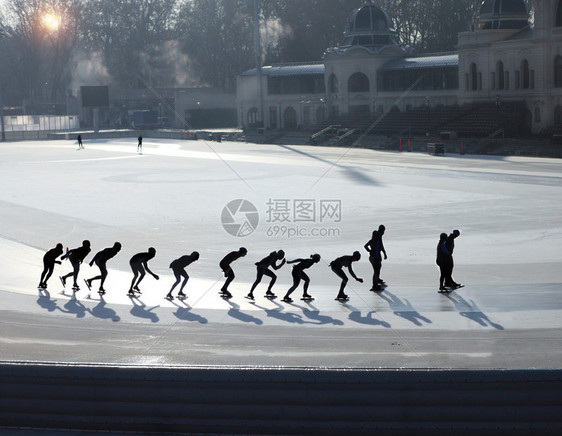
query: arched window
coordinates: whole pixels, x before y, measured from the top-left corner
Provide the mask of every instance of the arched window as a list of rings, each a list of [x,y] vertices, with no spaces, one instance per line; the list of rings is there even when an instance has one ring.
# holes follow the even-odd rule
[[[295,109],[292,107],[287,107],[284,112],[283,118],[284,122],[284,127],[287,129],[295,129],[297,126],[297,115]]]
[[[554,64],[554,87],[558,88],[562,87],[562,56],[558,55],[555,59]]]
[[[501,90],[505,89],[505,81],[504,66],[502,61],[498,61],[496,65],[496,69],[497,87],[500,91]]]
[[[478,81],[477,68],[475,63],[471,63],[470,68],[470,89],[475,92],[478,88]]]
[[[365,74],[361,73],[355,73],[351,75],[348,81],[348,92],[369,92],[370,88],[369,80]]]
[[[562,27],[562,0],[559,0],[556,13],[556,17],[555,26],[558,27]]]
[[[247,123],[249,127],[256,127],[258,123],[258,109],[254,107],[250,109],[249,110],[247,116]]]
[[[529,62],[525,59],[521,60],[521,64],[520,68],[522,81],[521,86],[524,89],[529,89],[530,85]]]
[[[328,81],[329,85],[329,92],[333,94],[335,94],[339,92],[339,87],[338,80],[335,74],[331,74]]]

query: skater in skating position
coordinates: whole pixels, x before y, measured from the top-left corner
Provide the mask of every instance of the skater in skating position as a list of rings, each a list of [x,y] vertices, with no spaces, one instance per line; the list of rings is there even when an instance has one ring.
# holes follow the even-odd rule
[[[439,241],[437,246],[436,263],[439,267],[440,271],[439,286],[439,293],[447,292],[448,288],[444,285],[451,279],[452,263],[452,257],[446,245],[447,237],[447,233],[441,233]]]
[[[330,267],[335,274],[342,279],[339,292],[335,300],[346,300],[349,298],[344,292],[345,287],[348,281],[348,277],[343,270],[344,267],[347,267],[350,274],[357,282],[363,283],[363,279],[357,277],[353,271],[352,267],[352,263],[357,261],[361,259],[361,255],[357,250],[351,255],[341,256],[330,263]]]
[[[69,251],[60,258],[63,260],[68,258],[73,268],[73,271],[64,276],[60,277],[61,281],[64,287],[66,284],[66,279],[72,276],[73,278],[73,290],[78,290],[80,289],[77,283],[78,273],[79,275],[80,266],[84,260],[86,256],[90,253],[91,249],[89,240],[84,240],[81,247],[76,248]]]
[[[219,263],[219,265],[225,276],[226,280],[224,284],[221,289],[221,293],[223,297],[227,298],[231,298],[232,294],[228,291],[228,287],[235,277],[235,275],[231,266],[232,263],[242,257],[246,256],[247,250],[245,247],[241,247],[238,251],[233,251],[227,254]]]
[[[450,234],[448,235],[445,244],[449,252],[450,256],[450,273],[448,277],[445,282],[445,287],[453,288],[457,288],[463,286],[460,284],[455,282],[452,277],[454,265],[453,253],[455,246],[454,238],[455,240],[460,234],[460,230],[455,230]]]
[[[140,293],[140,289],[138,287],[147,272],[153,276],[157,280],[159,280],[159,276],[155,274],[149,269],[148,265],[148,261],[154,258],[156,254],[156,248],[150,247],[147,252],[143,252],[135,254],[130,260],[130,264],[132,271],[134,275],[128,295],[130,296],[134,296],[136,292]]]
[[[271,290],[276,281],[277,277],[270,267],[277,271],[279,269],[286,263],[284,258],[285,254],[283,250],[279,250],[270,253],[267,257],[256,263],[257,269],[257,277],[251,288],[250,292],[246,298],[254,300],[253,291],[260,282],[263,276],[266,275],[271,278],[271,280],[266,293],[265,296],[271,298],[276,298],[275,294]],[[277,261],[281,261],[278,264]]]
[[[141,135],[140,134],[138,138],[137,153],[142,154],[142,145],[143,139]]]
[[[43,264],[44,268],[41,275],[39,284],[38,288],[43,289],[47,289],[47,282],[53,273],[55,264],[61,264],[61,261],[57,260],[56,259],[63,254],[63,245],[60,243],[58,243],[55,248],[48,250],[45,254],[43,258]]]
[[[183,292],[183,290],[189,280],[189,276],[185,270],[185,268],[194,262],[198,260],[200,256],[198,252],[194,251],[189,255],[185,255],[173,261],[169,266],[172,270],[176,279],[169,292],[166,297],[168,299],[173,299],[172,292],[176,286],[180,283],[182,276],[184,280],[181,286],[178,294],[178,298],[185,298],[186,296]]]
[[[373,277],[373,282],[371,291],[382,291],[385,283],[380,277],[380,273],[382,265],[382,259],[381,252],[384,256],[385,261],[387,257],[382,238],[385,232],[385,225],[380,225],[377,231],[373,231],[371,239],[365,244],[364,248],[370,253],[369,260],[374,270]]]
[[[294,301],[290,298],[291,293],[297,288],[301,280],[304,280],[303,300],[312,300],[313,298],[307,293],[310,282],[310,279],[304,271],[305,269],[309,268],[320,261],[321,257],[319,254],[312,254],[309,258],[305,259],[301,259],[301,258],[290,261],[287,261],[287,264],[295,264],[292,270],[293,284],[288,290],[286,294],[283,299],[284,302],[290,302]]]
[[[107,261],[112,258],[116,256],[119,252],[123,246],[119,242],[115,242],[115,244],[111,247],[106,248],[95,254],[95,255],[88,265],[93,266],[94,262],[98,267],[100,271],[100,275],[85,280],[87,287],[91,290],[91,285],[94,280],[100,280],[100,287],[98,293],[101,295],[105,294],[104,284],[108,273],[106,266]]]
[[[81,135],[80,134],[77,136],[78,148],[79,150],[84,148]]]

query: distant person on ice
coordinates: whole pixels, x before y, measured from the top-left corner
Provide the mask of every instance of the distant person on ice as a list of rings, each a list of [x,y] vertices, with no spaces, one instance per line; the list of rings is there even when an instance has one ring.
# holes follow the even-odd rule
[[[83,149],[84,147],[82,142],[82,138],[80,134],[77,136],[78,148],[79,149]]]
[[[452,257],[446,245],[447,239],[447,233],[441,233],[439,241],[437,247],[436,259],[436,263],[439,267],[440,271],[439,286],[439,293],[447,292],[448,290],[445,284],[451,280],[452,264]]]
[[[76,248],[69,251],[60,258],[63,260],[68,258],[73,268],[73,271],[64,276],[60,277],[62,283],[64,288],[66,283],[66,279],[72,276],[73,278],[73,290],[78,290],[80,289],[77,283],[77,280],[81,264],[84,260],[86,256],[90,253],[90,241],[84,240],[81,247]]]
[[[143,139],[141,135],[140,134],[138,138],[137,153],[142,154],[142,143]]]
[[[348,281],[348,277],[343,270],[344,267],[347,267],[350,274],[357,282],[363,283],[363,279],[357,277],[353,271],[352,267],[352,263],[357,261],[361,259],[361,255],[357,250],[351,255],[341,256],[330,263],[330,267],[335,274],[342,279],[339,292],[335,300],[346,300],[350,297],[343,292]]]
[[[38,288],[43,289],[47,289],[47,282],[53,273],[55,264],[61,264],[61,261],[55,260],[60,256],[62,256],[63,252],[63,245],[60,243],[58,243],[55,248],[48,250],[45,254],[43,258],[43,264],[44,268],[41,275],[40,282]]]
[[[461,235],[459,230],[455,230],[450,234],[448,235],[445,244],[451,256],[450,261],[450,273],[448,278],[445,282],[445,287],[457,288],[463,285],[455,282],[452,277],[452,274],[454,266],[453,252],[455,247],[454,239]]]
[[[106,293],[104,286],[105,281],[108,274],[106,266],[107,261],[117,255],[122,247],[120,243],[116,242],[112,247],[106,248],[96,254],[90,262],[89,264],[91,267],[95,263],[98,267],[100,271],[100,275],[85,280],[87,286],[91,291],[91,285],[94,280],[100,280],[100,287],[98,293],[102,295]]]
[[[309,268],[320,261],[321,257],[319,254],[313,254],[307,259],[301,259],[301,258],[290,261],[287,261],[287,264],[291,264],[295,263],[292,270],[293,284],[289,289],[283,299],[284,302],[290,302],[294,301],[290,297],[291,293],[297,288],[302,279],[304,283],[303,295],[302,300],[313,300],[312,296],[307,293],[310,282],[310,279],[304,271],[305,269]]]
[[[235,277],[231,264],[240,258],[246,256],[248,250],[244,247],[242,247],[237,251],[233,251],[229,253],[219,262],[219,266],[223,272],[226,279],[224,284],[221,289],[221,294],[226,298],[231,298],[232,294],[228,291],[228,287]]]
[[[384,282],[380,277],[380,273],[382,266],[382,260],[381,251],[386,261],[387,257],[382,238],[385,232],[385,225],[380,225],[377,231],[373,231],[371,239],[365,244],[364,248],[370,253],[369,260],[374,270],[373,277],[373,282],[371,291],[378,291],[383,290]]]
[[[130,296],[134,296],[136,292],[140,293],[140,289],[138,287],[147,272],[153,276],[157,281],[160,278],[150,270],[148,266],[148,261],[154,258],[156,254],[156,248],[150,247],[147,252],[143,252],[135,254],[130,260],[130,264],[132,271],[134,275],[128,295]]]
[[[286,263],[284,258],[285,254],[283,250],[279,250],[270,253],[267,257],[256,263],[257,269],[257,277],[251,288],[250,292],[246,298],[254,300],[253,292],[262,279],[263,275],[267,275],[271,280],[266,293],[265,296],[271,298],[275,298],[276,296],[271,290],[276,281],[277,277],[270,267],[277,271],[279,269]],[[279,265],[276,261],[280,261]]]
[[[173,261],[169,266],[172,270],[175,276],[176,280],[172,286],[169,292],[166,297],[168,299],[173,299],[172,292],[176,286],[180,283],[182,277],[185,278],[181,286],[178,294],[178,298],[185,298],[186,296],[183,292],[183,290],[189,280],[189,276],[185,270],[185,268],[194,262],[198,260],[200,256],[198,252],[194,250],[190,255],[186,255],[179,258]]]

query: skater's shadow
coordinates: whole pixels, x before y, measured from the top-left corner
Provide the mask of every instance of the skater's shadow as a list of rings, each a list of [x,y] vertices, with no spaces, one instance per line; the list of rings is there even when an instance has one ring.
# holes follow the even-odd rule
[[[91,309],[91,314],[96,317],[102,319],[109,319],[114,322],[118,322],[122,319],[117,315],[116,311],[106,306],[106,302],[101,294],[98,304]],[[97,301],[92,299],[90,300]]]
[[[201,324],[205,324],[209,321],[206,318],[192,312],[191,313],[192,308],[183,303],[177,303],[174,301],[172,302],[178,309],[173,313],[179,320],[193,322],[197,322]]]
[[[262,325],[263,321],[260,319],[248,314],[241,311],[239,305],[235,303],[230,299],[226,300],[231,307],[228,311],[228,315],[233,318],[246,323],[253,323],[257,325]]]
[[[62,312],[76,315],[77,318],[84,318],[88,312],[92,312],[86,307],[77,299],[74,293],[64,306],[64,309],[60,309]]]
[[[301,315],[290,312],[283,312],[284,306],[278,303],[274,300],[269,300],[277,307],[273,308],[266,308],[268,307],[258,305],[255,301],[251,303],[261,309],[266,313],[267,317],[280,320],[286,322],[296,324],[304,324],[309,322],[304,321]]]
[[[50,295],[50,294],[46,289],[44,290],[39,290],[39,295],[37,300],[37,304],[44,309],[45,309],[50,312],[52,312],[58,309],[58,307],[56,303],[56,300],[51,300]]]
[[[150,320],[153,324],[159,322],[159,318],[157,314],[152,312],[154,310],[160,306],[155,306],[149,309],[148,310],[146,304],[141,301],[138,297],[130,297],[133,304],[133,307],[130,312],[132,315],[136,317]]]
[[[425,323],[430,324],[433,322],[426,317],[420,314],[410,303],[407,299],[402,300],[400,298],[388,291],[378,292],[377,295],[388,303],[391,309],[395,315],[405,319],[411,322],[417,326],[423,326],[422,322]]]
[[[307,306],[295,304],[290,304],[293,306],[301,309],[303,313],[308,319],[313,320],[312,324],[321,325],[326,325],[330,324],[335,325],[344,325],[343,321],[331,317],[326,315],[320,315],[320,311],[310,302],[306,302]]]
[[[347,316],[350,320],[360,324],[373,325],[379,325],[386,328],[391,328],[390,324],[383,320],[372,317],[376,314],[376,311],[371,311],[367,313],[367,314],[363,316],[360,310],[356,308],[348,303],[343,303],[343,305],[349,309],[351,313]]]
[[[464,317],[472,320],[484,327],[490,326],[498,330],[504,330],[503,326],[494,322],[490,320],[488,316],[482,312],[472,299],[470,303],[457,294],[448,293],[444,295],[454,304],[460,315]]]

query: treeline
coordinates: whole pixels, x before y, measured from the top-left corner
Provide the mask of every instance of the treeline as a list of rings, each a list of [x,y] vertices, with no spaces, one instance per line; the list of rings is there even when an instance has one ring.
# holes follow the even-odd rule
[[[140,75],[155,87],[212,86],[234,91],[237,74],[255,65],[254,0],[9,0],[0,13],[0,82],[5,104],[21,105],[24,100],[61,103],[82,84],[110,83],[124,89],[144,87]],[[340,42],[351,10],[363,4],[364,0],[259,0],[260,28],[264,63],[320,61],[325,49]],[[482,0],[374,0],[393,18],[403,44],[411,46],[418,53],[455,50],[458,32],[467,30]]]

